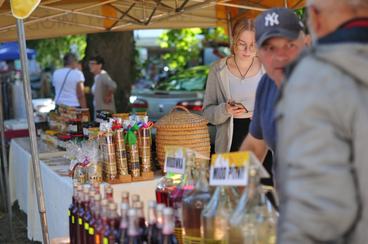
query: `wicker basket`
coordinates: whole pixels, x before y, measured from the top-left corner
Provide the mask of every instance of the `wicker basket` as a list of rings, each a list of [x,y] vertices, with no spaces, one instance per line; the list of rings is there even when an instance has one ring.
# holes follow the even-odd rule
[[[210,139],[207,125],[208,121],[201,116],[192,113],[184,107],[180,106],[176,106],[170,113],[164,116],[156,122],[155,127],[157,128],[156,137],[156,142],[157,158],[163,170],[165,155],[165,146],[181,146],[190,148],[199,153],[205,157],[210,157]]]

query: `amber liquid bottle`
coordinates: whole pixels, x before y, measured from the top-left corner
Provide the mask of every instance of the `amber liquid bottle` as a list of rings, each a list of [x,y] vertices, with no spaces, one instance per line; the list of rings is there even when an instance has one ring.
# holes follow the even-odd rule
[[[87,239],[89,244],[94,244],[95,242],[95,231],[97,222],[100,217],[101,200],[101,196],[100,194],[96,194],[94,197],[94,202],[92,207],[91,208],[92,217],[89,223],[88,237]]]
[[[162,235],[163,241],[162,239],[162,244],[177,244],[179,243],[176,238],[174,232],[175,225],[174,220],[173,212],[174,214],[174,212],[172,208],[165,208],[163,212],[163,220]]]
[[[129,203],[123,202],[121,204],[121,217],[119,229],[119,238],[120,242],[118,242],[123,244],[124,242],[128,237],[127,233],[128,231],[128,226],[129,224],[128,217]]]
[[[71,243],[76,243],[75,223],[76,223],[75,209],[77,208],[77,204],[78,192],[82,190],[82,186],[79,183],[75,182],[73,186],[73,192],[72,203],[70,206],[68,210],[69,224],[69,235]]]
[[[210,199],[209,187],[207,177],[208,166],[208,162],[204,161],[200,166],[198,179],[194,189],[190,191],[186,191],[183,196],[183,211],[182,215],[183,221],[183,235],[184,243],[196,243],[202,241],[200,228],[201,226],[201,214],[203,209]]]
[[[100,217],[97,221],[95,231],[95,244],[102,244],[103,242],[104,233],[106,229],[108,224],[107,220],[108,202],[110,202],[106,199],[101,200]]]
[[[160,230],[158,229],[157,224],[156,206],[156,202],[154,201],[149,201],[148,206],[148,225],[146,234],[147,238],[147,243],[150,244],[159,244],[158,235]]]
[[[117,207],[116,203],[110,202],[108,205],[107,219],[107,223],[108,223],[105,230],[103,240],[103,244],[113,244],[118,243],[119,239],[118,234],[118,229],[116,229],[116,224],[118,215],[117,214]]]

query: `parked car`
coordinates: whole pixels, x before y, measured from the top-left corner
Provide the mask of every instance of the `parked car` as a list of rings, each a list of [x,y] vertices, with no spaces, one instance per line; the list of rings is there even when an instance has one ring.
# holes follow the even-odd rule
[[[132,94],[130,97],[130,105],[132,109],[132,112],[143,111],[147,111],[150,119],[156,121],[161,117],[169,112],[177,105],[184,106],[192,112],[201,113],[206,82],[209,70],[209,66],[197,66],[188,69],[173,76],[166,80],[157,83],[155,87],[151,89],[139,90],[132,90]]]

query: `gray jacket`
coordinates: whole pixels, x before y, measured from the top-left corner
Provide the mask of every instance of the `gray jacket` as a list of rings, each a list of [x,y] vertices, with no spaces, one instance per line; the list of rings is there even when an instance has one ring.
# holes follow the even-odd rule
[[[286,244],[297,243],[347,243],[362,244],[368,242],[368,46],[361,44],[332,44],[317,46],[315,52],[304,57],[289,78],[282,91],[276,114],[278,134],[277,149],[277,181],[281,205],[278,231],[278,243]]]
[[[226,57],[213,64],[208,76],[204,100],[203,109],[203,116],[212,124],[216,126],[216,130],[215,151],[217,153],[230,151],[231,144],[232,140],[233,128],[233,118],[230,113],[228,113],[226,109],[226,105],[227,101],[231,99],[230,91],[229,86],[229,79],[227,79],[226,70]]]

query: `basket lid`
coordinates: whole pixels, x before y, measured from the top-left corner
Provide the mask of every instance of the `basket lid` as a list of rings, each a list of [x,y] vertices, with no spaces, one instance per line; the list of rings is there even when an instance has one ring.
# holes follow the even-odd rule
[[[192,113],[186,108],[182,106],[175,106],[171,111],[171,112],[165,115],[155,123],[155,127],[158,128],[183,128],[202,127],[207,126],[208,122],[205,118],[199,115]]]

